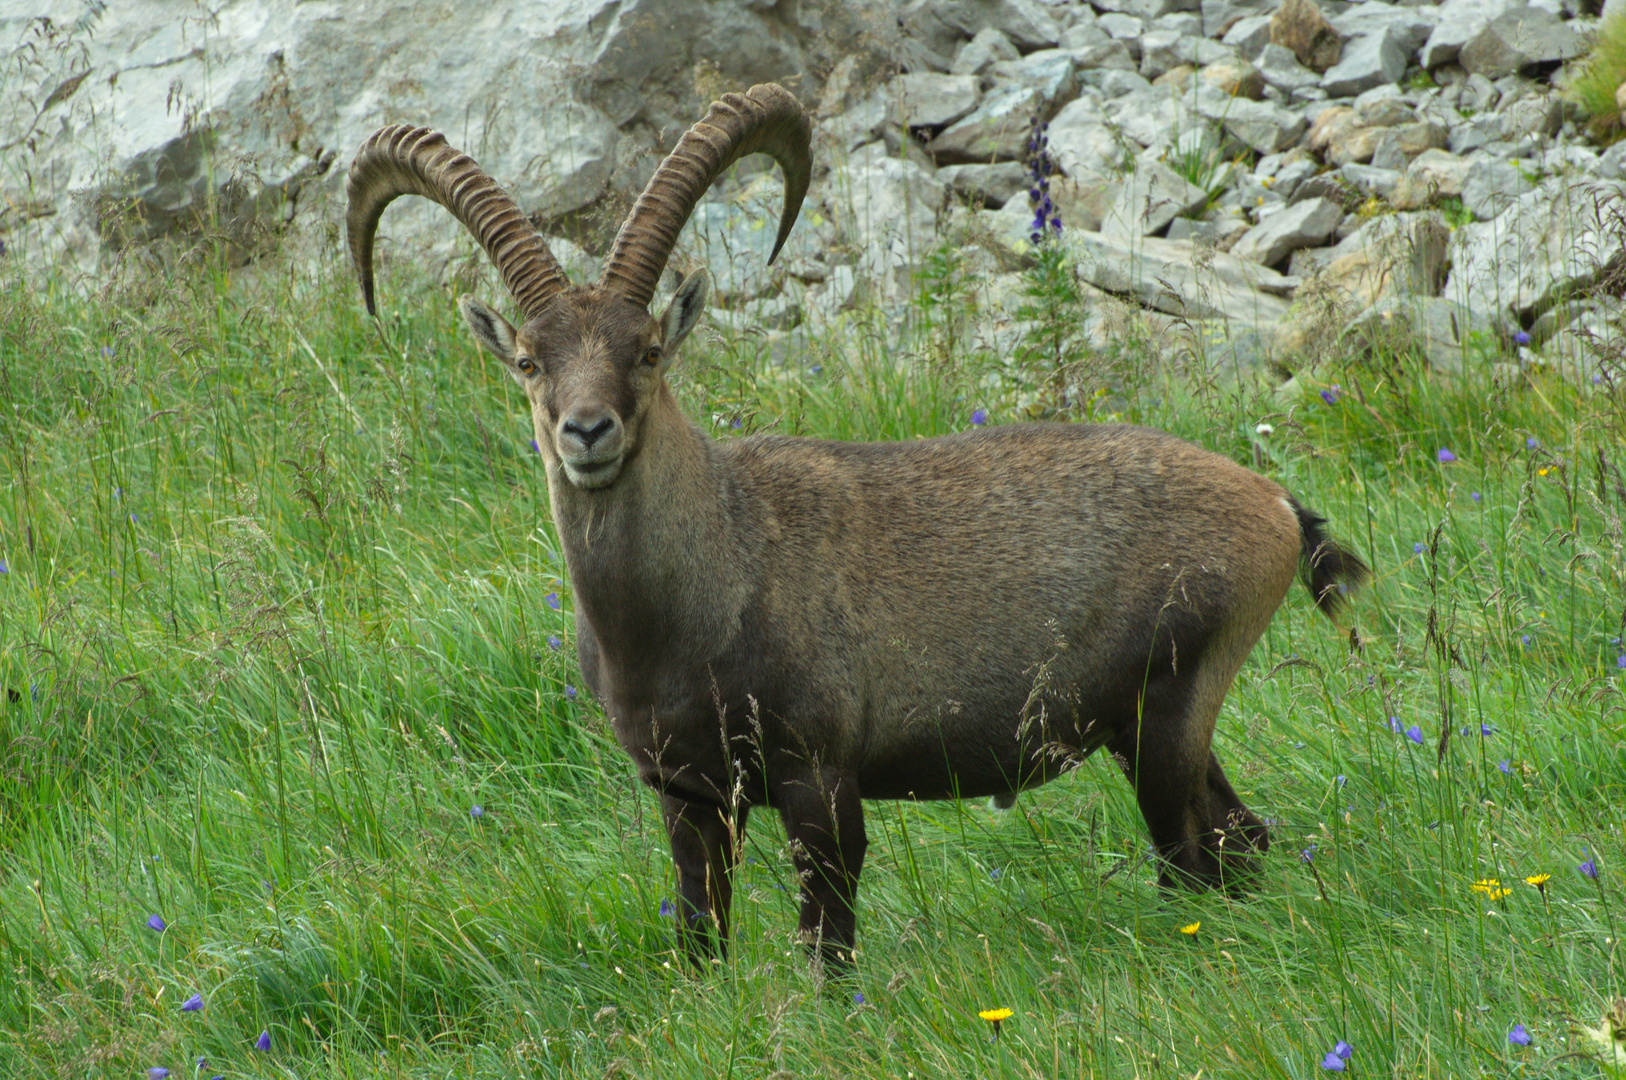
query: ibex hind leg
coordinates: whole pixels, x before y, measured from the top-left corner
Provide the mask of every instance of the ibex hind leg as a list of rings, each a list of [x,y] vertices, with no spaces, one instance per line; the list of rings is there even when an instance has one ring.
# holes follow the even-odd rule
[[[841,974],[850,968],[856,933],[855,895],[868,843],[856,776],[828,769],[778,786],[774,801],[782,815],[800,885],[801,897],[800,937],[831,974]]]
[[[1122,725],[1108,745],[1136,791],[1137,800],[1162,863],[1159,882],[1166,887],[1214,888],[1241,891],[1257,867],[1257,859],[1269,846],[1268,832],[1262,821],[1241,802],[1210,747],[1215,719],[1235,671],[1202,670],[1182,680],[1168,673],[1148,682],[1138,719]]]
[[[662,810],[678,875],[679,897],[676,914],[679,926],[679,939],[688,958],[699,967],[715,956],[726,957],[733,875],[739,843],[744,834],[747,810],[743,804],[731,813],[721,806],[686,800],[672,795],[662,795]]]

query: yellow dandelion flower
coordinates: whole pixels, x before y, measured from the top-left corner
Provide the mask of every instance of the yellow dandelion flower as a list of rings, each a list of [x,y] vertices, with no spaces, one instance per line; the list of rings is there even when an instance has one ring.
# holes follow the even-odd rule
[[[1543,874],[1533,875],[1525,878],[1526,883],[1539,889],[1543,888],[1547,882],[1551,879],[1551,874]]]
[[[979,1017],[991,1023],[993,1027],[994,1038],[998,1040],[1001,1022],[1013,1015],[1013,1009],[1002,1007],[993,1009],[979,1011]]]
[[[1179,928],[1179,932],[1185,935],[1191,936],[1196,934],[1200,930],[1201,924],[1200,920]]]
[[[1470,887],[1473,891],[1488,895],[1492,894],[1502,887],[1498,879],[1481,879],[1474,882]]]

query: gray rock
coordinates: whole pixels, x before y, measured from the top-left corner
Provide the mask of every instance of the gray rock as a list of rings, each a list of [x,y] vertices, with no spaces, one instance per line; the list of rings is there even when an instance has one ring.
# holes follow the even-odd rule
[[[1085,49],[1074,49],[1064,50],[1073,60],[1080,84],[1101,85],[1100,79],[1109,71],[1116,71],[1125,74],[1135,74],[1139,63],[1125,41],[1112,40],[1105,44]]]
[[[1026,51],[1054,47],[1063,31],[1045,5],[1034,0],[929,0],[928,5],[939,20],[970,38],[988,26],[997,29],[1020,50]]]
[[[1171,12],[1200,10],[1200,0],[1093,0],[1093,6],[1099,11],[1104,12],[1129,14],[1145,20],[1151,20]]]
[[[1347,39],[1392,29],[1397,33],[1408,57],[1420,47],[1439,22],[1439,10],[1432,6],[1402,6],[1385,3],[1380,0],[1368,0],[1362,3],[1355,4],[1330,17],[1329,23]]]
[[[1278,212],[1242,236],[1231,249],[1231,254],[1266,266],[1274,266],[1283,262],[1295,249],[1319,246],[1326,242],[1343,219],[1344,211],[1336,202],[1325,198],[1312,198],[1297,203]]]
[[[1601,155],[1598,165],[1598,173],[1606,179],[1616,180],[1626,178],[1626,139],[1613,144]]]
[[[1078,92],[1077,62],[1073,51],[1058,49],[1047,49],[1034,52],[1017,60],[997,62],[990,70],[990,75],[997,80],[1023,83],[1037,88],[1045,101],[1057,106],[1071,100]]]
[[[937,170],[937,179],[946,185],[953,194],[966,201],[977,202],[990,209],[998,209],[1014,198],[1025,199],[1029,181],[1027,166],[1019,161],[998,163],[945,166]]]
[[[1189,115],[1189,106],[1182,106],[1180,97],[1163,87],[1150,86],[1146,89],[1129,93],[1105,103],[1105,111],[1124,136],[1143,147],[1167,143],[1179,129],[1183,114]]]
[[[1380,134],[1369,167],[1381,170],[1394,172],[1397,182],[1400,172],[1408,166],[1408,158],[1402,146],[1401,138],[1395,129],[1389,129]]]
[[[1304,117],[1299,111],[1280,106],[1268,101],[1256,101],[1231,97],[1199,81],[1195,93],[1197,112],[1202,116],[1221,125],[1229,134],[1259,153],[1277,152],[1295,144],[1308,126]]]
[[[1471,165],[1469,161],[1443,150],[1431,149],[1423,152],[1410,163],[1391,197],[1391,201],[1398,209],[1407,210],[1419,209],[1442,197],[1461,196],[1465,180]]]
[[[1090,49],[1105,44],[1114,40],[1094,19],[1078,24],[1063,31],[1058,44],[1060,48],[1071,51]]]
[[[1122,70],[1111,68],[1093,68],[1080,71],[1080,81],[1083,86],[1099,90],[1105,99],[1115,99],[1131,93],[1148,90],[1152,84],[1135,72],[1132,64],[1129,70]]]
[[[1004,34],[994,27],[987,26],[977,32],[975,36],[961,46],[950,65],[950,73],[957,75],[981,75],[997,62],[1018,59],[1020,55],[1014,44]]]
[[[1460,96],[1461,108],[1474,112],[1483,112],[1493,109],[1500,102],[1501,92],[1491,80],[1481,73],[1470,73],[1462,85],[1462,92]]]
[[[1403,75],[1411,53],[1405,33],[1391,25],[1377,32],[1361,36],[1345,43],[1340,61],[1323,75],[1321,86],[1331,97],[1352,96],[1380,85],[1395,82]]]
[[[1392,84],[1384,84],[1357,97],[1353,105],[1359,122],[1367,126],[1390,127],[1415,122],[1419,115],[1400,95],[1398,88]]]
[[[1236,48],[1243,57],[1252,60],[1259,56],[1261,50],[1270,43],[1270,34],[1271,16],[1262,14],[1255,16],[1247,16],[1234,23],[1222,38],[1222,43]]]
[[[1515,73],[1542,74],[1585,52],[1585,42],[1568,25],[1542,9],[1526,8],[1505,13],[1491,20],[1461,47],[1457,60],[1468,72],[1495,79]]]
[[[1081,277],[1095,287],[1130,298],[1155,310],[1189,318],[1222,318],[1244,326],[1274,327],[1287,315],[1288,303],[1281,297],[1292,291],[1289,280],[1269,269],[1225,253],[1209,252],[1199,258],[1192,244],[1150,237],[1130,241],[1116,240],[1097,233],[1071,230],[1063,236]]]
[[[1551,181],[1519,198],[1493,221],[1463,226],[1451,235],[1451,269],[1444,294],[1509,326],[1511,320],[1527,321],[1596,282],[1626,254],[1626,241],[1614,220],[1626,191],[1622,181]]]
[[[1503,107],[1504,131],[1523,134],[1540,140],[1555,137],[1561,129],[1563,110],[1559,94],[1542,92],[1524,95]]]
[[[1052,119],[1048,133],[1052,157],[1067,176],[1099,175],[1113,175],[1123,170],[1129,156],[1099,103],[1089,97],[1081,97],[1066,106]]]
[[[1380,167],[1350,163],[1341,167],[1339,173],[1344,179],[1367,195],[1387,199],[1393,195],[1402,176],[1401,172],[1393,168]]]
[[[1208,38],[1223,39],[1244,18],[1264,18],[1268,27],[1268,15],[1272,5],[1270,0],[1201,0],[1201,33]],[[1268,42],[1268,33],[1264,40]]]
[[[1504,121],[1502,116],[1494,114],[1476,116],[1454,126],[1449,130],[1448,145],[1452,153],[1465,156],[1473,152],[1500,142],[1503,137]]]
[[[827,189],[825,204],[836,227],[860,249],[875,244],[890,245],[897,241],[906,252],[921,253],[931,245],[937,212],[945,205],[946,187],[927,169],[912,161],[888,155],[882,145],[876,142],[860,149],[851,157],[843,177]]]
[[[1419,62],[1425,69],[1432,70],[1457,60],[1461,48],[1479,32],[1492,19],[1512,10],[1523,7],[1525,0],[1446,0],[1438,9],[1438,23],[1425,42],[1419,55]]]
[[[1349,350],[1357,355],[1375,353],[1388,356],[1408,352],[1423,356],[1435,371],[1451,374],[1460,373],[1473,348],[1493,340],[1493,327],[1484,314],[1471,311],[1446,297],[1392,296],[1383,299],[1365,310],[1347,325],[1342,336]]]
[[[1151,30],[1141,36],[1141,54],[1139,73],[1148,80],[1154,80],[1171,69],[1185,63],[1184,35],[1175,30]]]
[[[1025,159],[1032,118],[1035,114],[1050,115],[1054,104],[1039,87],[1026,83],[1016,82],[999,87],[987,94],[978,108],[964,118],[946,129],[925,147],[940,164],[985,163]]]
[[[1179,11],[1162,15],[1152,20],[1149,30],[1174,30],[1185,37],[1203,37],[1201,15],[1195,12]]]
[[[978,78],[973,75],[952,75],[933,73],[912,73],[899,76],[889,84],[887,95],[892,107],[892,119],[911,128],[941,128],[965,116],[974,109],[981,95]]]
[[[1254,64],[1267,84],[1288,92],[1299,89],[1319,85],[1321,76],[1298,63],[1297,59],[1291,51],[1283,46],[1267,43],[1260,52]]]
[[[1100,16],[1097,21],[1097,26],[1114,39],[1137,42],[1146,29],[1145,20],[1137,16],[1122,12],[1112,11]],[[1138,55],[1138,44],[1136,50]]]
[[[1207,204],[1207,192],[1192,184],[1162,163],[1143,161],[1125,180],[1116,199],[1103,217],[1100,232],[1109,238],[1124,239],[1154,235],[1165,229],[1173,219],[1201,209]]]
[[[1468,167],[1462,184],[1461,195],[1464,207],[1482,222],[1491,220],[1523,196],[1535,190],[1536,185],[1516,163],[1489,157],[1482,157],[1473,161]]]

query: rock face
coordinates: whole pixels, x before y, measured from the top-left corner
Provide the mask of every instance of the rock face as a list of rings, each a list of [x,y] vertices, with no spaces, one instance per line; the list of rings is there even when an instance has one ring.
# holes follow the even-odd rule
[[[0,258],[72,257],[80,271],[202,232],[245,260],[284,228],[324,236],[342,221],[344,168],[362,137],[384,122],[431,125],[476,158],[556,242],[573,274],[588,273],[657,163],[716,96],[773,79],[800,93],[814,120],[815,174],[799,225],[775,264],[765,262],[782,181],[756,158],[740,163],[697,206],[676,253],[711,266],[730,327],[785,334],[801,319],[828,322],[859,301],[908,304],[925,256],[951,243],[979,276],[1009,274],[1031,260],[1032,190],[1044,178],[1068,248],[1093,286],[1155,314],[1225,322],[1226,348],[1289,358],[1308,333],[1290,302],[1305,281],[1364,314],[1349,339],[1401,324],[1438,367],[1462,362],[1461,326],[1527,327],[1535,350],[1570,350],[1595,327],[1615,336],[1623,305],[1588,288],[1622,259],[1626,145],[1592,146],[1555,69],[1576,58],[1595,25],[1574,0],[612,0],[496,0],[477,11],[442,0],[225,0],[212,12],[181,17],[159,0],[0,0],[0,37],[9,93],[0,102]],[[423,259],[433,274],[469,265],[470,241],[425,200],[401,200],[385,224],[379,259]],[[1038,161],[1032,124],[1049,119],[1047,156]]]

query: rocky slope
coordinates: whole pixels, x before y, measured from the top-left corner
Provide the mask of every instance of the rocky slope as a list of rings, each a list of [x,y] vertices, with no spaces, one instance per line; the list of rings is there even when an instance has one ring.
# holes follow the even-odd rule
[[[178,16],[173,4],[0,0],[0,46],[10,50],[0,114],[0,236],[12,258],[73,257],[88,270],[163,238],[215,235],[251,257],[264,236],[290,221],[319,225],[340,220],[343,169],[355,145],[377,124],[403,120],[437,126],[508,186],[583,274],[656,162],[716,93],[773,78],[794,87],[817,113],[819,176],[791,245],[773,269],[763,266],[778,181],[747,164],[698,209],[679,254],[714,268],[727,323],[774,333],[836,317],[860,298],[901,302],[924,253],[946,242],[960,246],[986,288],[995,338],[1011,329],[996,316],[1030,244],[1030,124],[1049,120],[1050,194],[1088,286],[1228,343],[1225,362],[1253,368],[1289,358],[1311,332],[1300,291],[1336,296],[1360,341],[1400,327],[1423,343],[1437,366],[1455,368],[1479,341],[1588,372],[1597,335],[1614,335],[1614,289],[1593,289],[1620,264],[1626,233],[1617,223],[1626,143],[1604,150],[1585,138],[1578,109],[1555,89],[1599,22],[1571,0],[1446,0],[1443,4],[1329,0],[870,0],[559,0],[466,7],[449,3],[242,1]],[[395,252],[443,261],[466,244],[433,207],[400,205],[383,225]]]

